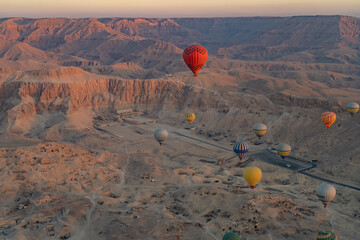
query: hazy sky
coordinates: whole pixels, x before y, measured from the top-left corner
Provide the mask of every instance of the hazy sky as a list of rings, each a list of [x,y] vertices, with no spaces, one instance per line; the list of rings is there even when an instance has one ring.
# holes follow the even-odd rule
[[[281,16],[304,15],[348,15],[360,17],[360,0],[180,0],[81,0],[0,0],[0,17],[11,17],[15,16],[34,17],[108,17],[112,16],[125,17],[205,17],[250,16]]]

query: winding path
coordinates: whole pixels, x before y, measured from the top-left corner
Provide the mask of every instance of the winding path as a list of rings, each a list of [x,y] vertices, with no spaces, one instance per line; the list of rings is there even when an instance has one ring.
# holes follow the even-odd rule
[[[279,157],[273,154],[269,150],[266,149],[255,152],[249,153],[249,156],[252,156],[259,160],[278,166],[296,171],[296,172],[310,177],[316,179],[330,183],[349,188],[355,190],[360,191],[360,188],[350,185],[336,181],[324,178],[305,172],[305,171],[316,167],[316,163],[311,163],[295,157],[291,156],[284,160],[280,160]],[[225,150],[233,152],[232,148],[227,148],[223,146],[216,144],[200,139],[190,136],[177,132],[170,132],[173,134],[186,138],[205,144]],[[290,163],[290,168],[289,166]]]

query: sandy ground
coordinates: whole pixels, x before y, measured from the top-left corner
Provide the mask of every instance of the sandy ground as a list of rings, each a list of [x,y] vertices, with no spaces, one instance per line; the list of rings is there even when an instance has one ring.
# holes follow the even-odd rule
[[[156,123],[149,125],[135,125],[121,123],[103,128],[111,134],[98,131],[88,132],[72,142],[20,142],[13,136],[5,136],[1,142],[0,157],[1,168],[0,227],[0,239],[178,239],[221,239],[223,234],[229,231],[237,232],[245,239],[315,239],[317,231],[334,229],[340,239],[356,239],[360,218],[359,206],[360,192],[336,186],[337,195],[334,201],[325,210],[315,195],[315,188],[321,182],[291,171],[256,160],[248,164],[260,167],[263,172],[263,178],[254,191],[250,189],[242,176],[243,168],[237,166],[238,161],[230,151],[174,134],[175,131],[231,150],[231,143],[224,141],[220,143],[185,130],[186,123],[181,128]],[[153,131],[159,127],[167,129],[170,133],[167,141],[160,147],[153,137]],[[268,146],[250,144],[250,151],[256,152]],[[223,164],[218,165],[219,158],[230,159]]]

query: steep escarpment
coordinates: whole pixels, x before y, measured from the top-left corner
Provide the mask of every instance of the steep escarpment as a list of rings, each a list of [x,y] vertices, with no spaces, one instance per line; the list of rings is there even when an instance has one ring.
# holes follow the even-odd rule
[[[149,80],[145,81],[141,80],[105,79],[96,79],[92,80],[60,83],[50,82],[24,82],[16,81],[3,83],[0,88],[1,98],[0,97],[2,117],[2,126],[9,129],[18,121],[25,121],[35,115],[52,114],[62,113],[65,116],[70,115],[80,109],[85,108],[93,109],[95,111],[100,108],[105,108],[112,112],[117,107],[130,104],[139,104],[151,107],[165,104],[174,106],[176,108],[181,108],[187,104],[194,104],[204,109],[211,108],[224,108],[224,104],[217,95],[191,87],[170,81],[166,80]]]
[[[17,122],[23,122],[36,115],[57,114],[63,114],[64,120],[80,109],[89,109],[94,113],[101,109],[106,109],[110,112],[117,108],[128,105],[139,106],[150,109],[162,109],[170,106],[174,110],[182,111],[190,107],[202,111],[214,109],[219,112],[227,112],[231,109],[253,109],[254,113],[258,111],[275,111],[276,106],[307,108],[316,111],[320,109],[331,110],[337,113],[342,111],[342,102],[323,99],[294,97],[280,93],[266,95],[242,92],[229,92],[226,88],[218,91],[171,80],[127,80],[116,78],[105,78],[82,81],[65,82],[25,81],[18,81],[4,82],[0,88],[0,104],[2,126],[6,129],[11,129],[13,125],[17,125],[17,131],[21,131]]]
[[[145,80],[101,79],[65,83],[43,82],[15,82],[3,83],[0,88],[2,105],[5,110],[15,106],[21,100],[29,97],[33,99],[38,113],[43,113],[49,111],[61,111],[65,113],[69,113],[83,107],[97,108],[107,106],[111,109],[116,105],[127,104],[141,104],[150,105],[169,104],[181,108],[189,103],[200,107],[204,109],[211,108],[221,108],[225,105],[218,98],[222,95],[214,91],[209,91],[189,85],[179,83],[169,80]],[[66,100],[66,106],[58,99]]]

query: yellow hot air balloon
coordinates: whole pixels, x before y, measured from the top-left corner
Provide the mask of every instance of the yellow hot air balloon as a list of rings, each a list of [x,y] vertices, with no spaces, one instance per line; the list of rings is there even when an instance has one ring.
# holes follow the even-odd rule
[[[351,102],[346,105],[346,109],[353,117],[354,115],[354,114],[358,112],[360,107],[358,106],[360,105],[354,102]]]
[[[186,114],[185,117],[188,123],[192,123],[195,119],[195,114],[191,112],[190,112]]]
[[[266,134],[267,130],[267,128],[265,124],[261,123],[258,123],[253,126],[253,131],[259,138],[260,139]]]
[[[324,123],[327,128],[331,128],[330,127],[336,120],[336,114],[332,112],[325,112],[321,114],[321,119],[323,123]]]
[[[259,167],[251,166],[250,167],[246,167],[243,172],[243,176],[244,178],[251,187],[251,188],[255,188],[255,185],[260,181],[262,176],[262,172]]]
[[[285,157],[289,156],[291,151],[291,147],[289,145],[285,144],[279,144],[277,148],[278,155],[283,159],[285,159]]]

